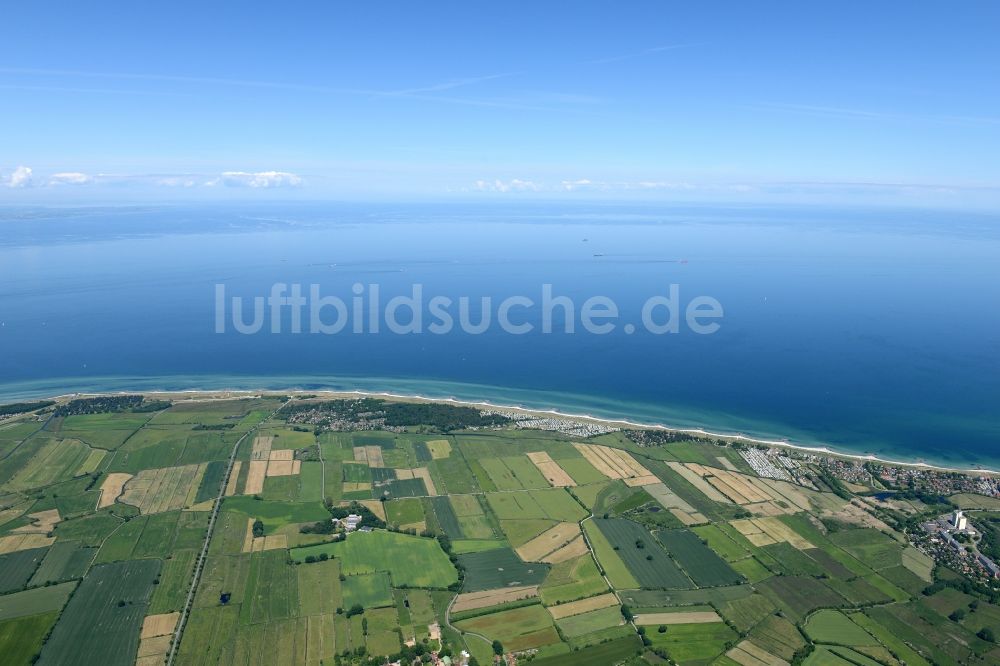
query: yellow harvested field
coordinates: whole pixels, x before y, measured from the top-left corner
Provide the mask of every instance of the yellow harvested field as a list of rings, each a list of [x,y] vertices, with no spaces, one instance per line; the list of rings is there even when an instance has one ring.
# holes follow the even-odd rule
[[[121,495],[123,487],[133,476],[127,473],[111,473],[106,476],[100,488],[101,492],[100,498],[98,502],[97,509],[105,508],[114,504],[117,498]]]
[[[208,463],[154,469],[141,471],[126,483],[120,501],[138,507],[142,514],[158,513],[186,508],[192,504],[202,477]]]
[[[726,469],[718,469],[694,463],[667,463],[713,499],[720,500],[695,481],[692,476],[699,478],[727,501],[742,505],[756,515],[765,516],[777,516],[810,509],[809,498],[793,484],[761,478]]]
[[[376,468],[384,468],[385,466],[383,458],[382,449],[378,446],[367,446],[367,458],[369,467]]]
[[[383,502],[375,500],[360,500],[359,503],[366,507],[383,521],[386,521],[385,506]]]
[[[726,656],[742,666],[790,666],[786,660],[771,654],[761,648],[749,640],[744,640],[726,653]]]
[[[456,597],[451,609],[452,612],[461,612],[479,609],[528,598],[536,597],[538,593],[538,585],[494,589],[461,594]]]
[[[251,461],[268,461],[274,438],[273,436],[259,435],[255,437],[252,449],[251,456]]]
[[[369,446],[358,446],[353,448],[354,461],[368,465],[369,467],[380,468],[385,467],[381,448],[378,446],[371,445]]]
[[[136,662],[136,666],[151,666],[163,664],[171,642],[172,636],[168,635],[147,638],[140,641]]]
[[[702,477],[683,463],[677,462],[666,462],[668,466],[710,499],[717,502],[731,504],[731,500],[719,491]]]
[[[431,440],[426,443],[433,459],[440,459],[449,457],[451,452],[451,443],[447,440]]]
[[[225,491],[225,496],[232,496],[236,494],[239,477],[242,467],[242,461],[235,461],[232,471],[227,483]]]
[[[252,531],[254,520],[253,518],[248,518],[246,527],[244,540],[242,548],[242,552],[251,552],[254,539],[255,538]]]
[[[57,509],[51,509],[49,510],[28,514],[27,518],[31,519],[32,523],[11,530],[12,533],[37,533],[46,534],[51,531],[54,527],[61,519]]]
[[[301,462],[303,461],[297,460],[293,460],[293,466],[292,471],[293,475],[299,475],[301,472]]]
[[[43,534],[33,533],[26,534],[16,534],[0,537],[0,554],[49,546],[55,542],[55,537],[49,537]]]
[[[640,464],[627,452],[600,445],[590,445],[574,443],[574,447],[599,471],[610,479],[622,479],[653,476],[651,472]]]
[[[144,619],[141,632],[141,638],[144,639],[160,636],[166,636],[172,634],[180,617],[180,612],[173,612],[173,613],[150,615]]]
[[[252,531],[254,519],[248,519],[247,527],[242,548],[242,552],[258,552],[266,550],[284,549],[288,547],[287,535],[283,534],[277,534],[258,537],[254,537]]]
[[[689,612],[655,613],[639,614],[635,615],[635,624],[640,626],[647,625],[663,625],[694,624],[715,623],[724,621],[715,611],[691,611]]]
[[[294,460],[273,460],[267,463],[266,476],[269,477],[294,475]]]
[[[516,549],[517,553],[523,561],[540,561],[546,556],[563,547],[580,535],[580,528],[577,523],[569,522],[561,522]]]
[[[667,509],[686,526],[701,524],[708,522],[707,518],[688,503],[675,494],[666,484],[661,482],[647,485],[643,489]]]
[[[750,519],[753,522],[765,533],[777,542],[786,542],[801,550],[815,547],[811,543],[775,517],[762,517]]]
[[[809,510],[813,508],[808,495],[799,487],[789,482],[760,478],[753,481],[761,484],[771,490],[772,496],[776,499],[784,498],[786,502],[802,510]]]
[[[197,504],[194,504],[186,508],[185,511],[202,512],[210,511],[213,509],[215,501],[214,499],[209,499]]]
[[[198,491],[208,466],[208,463],[199,465],[194,480],[189,486],[183,502],[183,508],[189,507],[195,503]],[[161,509],[165,511],[166,509]]]
[[[659,483],[660,479],[653,474],[624,479],[626,485],[631,487],[646,486]]]
[[[602,595],[580,600],[548,607],[550,613],[554,619],[560,619],[604,608],[620,605],[620,601],[614,593],[607,593]]]
[[[418,478],[423,480],[429,496],[435,496],[438,494],[428,468],[424,467],[420,468],[395,468],[395,475],[397,480],[408,480]],[[345,482],[344,487],[345,492],[348,490],[347,486],[351,484]]]
[[[759,547],[769,545],[777,542],[767,534],[757,525],[750,519],[740,519],[729,522],[733,527],[749,541],[754,545]]]
[[[254,538],[253,552],[257,552],[263,550],[282,550],[288,548],[287,535],[283,534],[276,534],[263,537]]]
[[[268,459],[270,462],[277,461],[292,461],[294,458],[294,450],[290,449],[283,449],[279,450],[274,450],[270,451]]]
[[[756,516],[778,516],[790,513],[792,511],[784,509],[773,502],[758,502],[760,503],[746,504],[743,506],[749,511]]]
[[[775,540],[765,533],[749,534],[746,538],[755,546],[760,547],[776,543]]]
[[[574,446],[584,457],[590,464],[607,477],[613,479],[619,479],[623,477],[621,471],[610,466],[591,446],[579,444],[574,444]]]
[[[814,547],[811,543],[799,535],[775,517],[757,517],[749,519],[732,520],[730,524],[753,544],[757,546],[763,546],[781,542],[786,542],[798,549],[806,549]]]
[[[411,470],[415,478],[420,478],[423,480],[429,496],[437,496],[437,491],[428,468],[424,467],[420,468],[416,468]]]
[[[267,470],[268,464],[267,460],[253,460],[249,462],[248,473],[245,484],[244,490],[244,494],[249,495],[254,495],[262,492]]]
[[[703,524],[708,522],[707,518],[699,512],[687,512],[679,508],[671,508],[668,510],[686,526]]]
[[[551,459],[548,453],[544,452],[530,452],[526,454],[539,470],[552,487],[567,487],[576,486],[576,482],[560,467],[558,463]]]
[[[367,490],[371,490],[372,486],[371,482],[343,482],[343,492],[353,492]]]
[[[574,559],[589,552],[585,539],[580,535],[568,544],[542,559],[544,563],[555,564],[572,559]]]

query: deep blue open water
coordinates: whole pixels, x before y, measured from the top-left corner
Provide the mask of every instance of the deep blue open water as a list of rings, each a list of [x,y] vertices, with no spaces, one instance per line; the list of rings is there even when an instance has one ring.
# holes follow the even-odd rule
[[[261,387],[366,388],[501,402],[766,436],[907,460],[1000,467],[1000,217],[982,214],[874,209],[731,207],[601,204],[293,204],[0,210],[0,395],[3,399],[94,389]],[[422,284],[425,298],[471,296],[473,320],[478,321],[480,296],[501,300],[519,294],[540,302],[543,284],[576,301],[577,331],[567,335],[557,309],[553,335],[538,332],[540,310],[512,309],[511,320],[537,325],[532,333],[511,336],[495,325],[485,333],[409,334],[340,332],[332,335],[289,332],[290,315],[284,310],[278,333],[236,334],[227,313],[226,333],[216,333],[216,285],[224,285],[227,296],[266,296],[275,282],[311,284],[351,305],[352,284],[379,285],[382,302]],[[715,297],[725,310],[717,333],[694,334],[682,323],[677,334],[625,333],[624,323],[639,323],[642,304],[650,296],[667,294],[676,283],[682,308],[695,296]],[[579,307],[594,294],[613,298],[621,312],[615,332],[603,336],[580,332]]]

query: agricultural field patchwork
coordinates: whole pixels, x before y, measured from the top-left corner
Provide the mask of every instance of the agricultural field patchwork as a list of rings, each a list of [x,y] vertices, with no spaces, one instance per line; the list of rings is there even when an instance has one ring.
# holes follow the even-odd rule
[[[594,436],[511,427],[471,409],[378,401],[264,397],[201,399],[193,395],[81,402],[66,414],[27,412],[0,423],[0,659],[5,665],[83,663],[153,666],[173,657],[175,665],[214,664],[378,664],[448,649],[454,664],[465,649],[481,664],[492,662],[495,647],[520,664],[598,666],[667,659],[682,666],[861,665],[1000,663],[1000,599],[942,566],[893,526],[872,499],[838,497],[819,469],[803,461],[802,483],[758,477],[733,445],[683,438],[653,444],[622,431]],[[995,511],[990,497],[954,496],[970,513]],[[884,501],[893,510],[924,511],[931,500]]]

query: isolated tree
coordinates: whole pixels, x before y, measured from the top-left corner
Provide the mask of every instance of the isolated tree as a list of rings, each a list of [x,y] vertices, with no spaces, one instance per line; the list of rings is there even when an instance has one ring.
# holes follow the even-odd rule
[[[502,644],[499,640],[494,640],[492,643],[492,648],[495,655],[500,656],[504,655],[504,648]]]

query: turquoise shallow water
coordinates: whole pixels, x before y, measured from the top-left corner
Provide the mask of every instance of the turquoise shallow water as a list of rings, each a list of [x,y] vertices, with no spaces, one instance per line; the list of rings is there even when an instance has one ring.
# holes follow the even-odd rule
[[[778,438],[845,451],[944,464],[1000,466],[1000,267],[1000,235],[996,218],[965,214],[867,210],[604,206],[296,206],[2,211],[0,220],[0,395],[6,398],[102,390],[257,388],[357,389],[467,399]],[[612,334],[508,334],[492,329],[483,334],[291,333],[287,315],[280,333],[215,333],[215,287],[222,283],[228,295],[263,296],[274,282],[313,284],[350,302],[352,284],[379,285],[384,301],[421,283],[427,295],[539,298],[542,283],[580,303],[596,293],[614,299],[622,313],[619,326]],[[726,311],[715,335],[624,333],[620,323],[639,322],[642,303],[651,295],[663,294],[675,283],[684,302],[700,294],[715,297]],[[522,310],[517,319],[538,324],[537,313]]]

